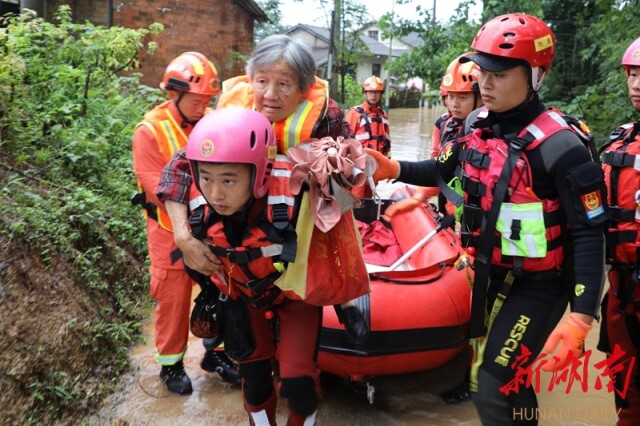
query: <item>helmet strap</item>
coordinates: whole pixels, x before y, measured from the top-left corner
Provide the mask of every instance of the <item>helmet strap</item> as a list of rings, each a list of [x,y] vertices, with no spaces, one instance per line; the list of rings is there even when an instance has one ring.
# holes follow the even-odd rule
[[[189,120],[183,112],[181,111],[180,104],[179,104],[184,95],[185,92],[181,91],[179,91],[178,98],[175,102],[176,107],[182,119],[182,121],[180,125],[183,129],[187,128],[190,125],[194,127],[198,120]]]
[[[542,86],[542,84],[547,74],[544,68],[538,67],[532,67],[530,75],[531,77],[531,86],[534,92],[538,92]]]

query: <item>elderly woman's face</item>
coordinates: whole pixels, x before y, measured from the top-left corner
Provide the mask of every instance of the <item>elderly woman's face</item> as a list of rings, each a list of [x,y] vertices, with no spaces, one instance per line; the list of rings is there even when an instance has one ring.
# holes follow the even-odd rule
[[[251,83],[254,93],[254,102],[257,110],[263,114],[272,122],[283,120],[293,113],[299,104],[304,98],[304,94],[297,85],[298,80],[296,75],[284,60],[280,60],[270,65],[256,69],[251,81]]]

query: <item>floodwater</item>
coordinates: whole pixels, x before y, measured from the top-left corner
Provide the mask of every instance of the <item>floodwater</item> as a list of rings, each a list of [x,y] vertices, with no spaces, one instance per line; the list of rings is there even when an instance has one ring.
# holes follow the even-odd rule
[[[191,336],[185,359],[186,369],[192,381],[194,392],[186,397],[169,393],[158,377],[159,369],[154,360],[153,327],[151,316],[144,331],[148,343],[133,348],[130,353],[134,368],[133,374],[124,378],[122,390],[114,395],[100,414],[88,422],[92,424],[117,425],[247,425],[248,419],[242,407],[240,389],[223,382],[218,375],[205,372],[198,367],[203,355],[203,348],[199,339]],[[318,417],[318,425],[441,425],[480,426],[472,401],[467,401],[454,405],[446,405],[438,395],[459,383],[466,367],[464,356],[457,356],[438,369],[419,373],[374,378],[372,382],[376,390],[376,399],[371,405],[364,394],[354,392],[348,381],[331,376],[323,376],[323,394]],[[569,426],[595,426],[615,424],[615,412],[612,394],[607,392],[605,378],[599,390],[595,380],[604,372],[595,365],[604,359],[604,355],[596,350],[599,326],[595,324],[587,339],[586,346],[591,352],[587,373],[582,377],[586,385],[583,389],[579,382],[574,382],[569,392],[567,382],[562,382],[549,392],[550,374],[543,372],[538,395],[540,407],[538,414],[540,425]],[[395,109],[390,112],[392,139],[392,157],[401,160],[420,160],[428,157],[432,125],[442,110],[420,109]],[[278,410],[278,424],[286,424],[286,411],[280,403]],[[388,196],[398,184],[381,187],[382,196]]]

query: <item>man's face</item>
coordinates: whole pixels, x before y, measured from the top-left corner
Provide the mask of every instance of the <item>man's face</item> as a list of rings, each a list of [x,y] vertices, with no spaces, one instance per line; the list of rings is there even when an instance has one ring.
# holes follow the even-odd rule
[[[636,111],[640,112],[640,67],[630,67],[627,82],[629,96],[633,107]]]
[[[381,98],[382,92],[378,91],[365,91],[365,97],[367,102],[372,105],[376,105],[379,104]]]
[[[490,72],[481,68],[479,79],[479,86],[482,100],[487,108],[494,112],[499,113],[508,111],[523,103],[527,98],[529,91],[529,79],[527,69],[523,66],[517,66],[510,69],[499,72]]]
[[[213,96],[184,92],[177,105],[184,116],[190,121],[194,122],[200,120],[204,115],[205,109],[210,106],[213,98]],[[176,95],[177,100],[180,93],[174,92]]]

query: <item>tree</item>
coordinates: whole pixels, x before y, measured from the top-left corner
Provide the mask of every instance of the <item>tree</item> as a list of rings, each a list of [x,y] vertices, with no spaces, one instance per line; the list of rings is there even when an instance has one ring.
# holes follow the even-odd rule
[[[281,23],[282,17],[282,13],[280,12],[281,6],[280,0],[256,0],[261,9],[265,12],[269,19],[269,22],[257,22],[254,28],[254,43],[256,43],[270,35],[283,33],[286,29]]]
[[[393,27],[391,24],[392,14],[384,14],[379,23],[385,32],[385,36],[401,37],[413,33],[418,33],[423,43],[399,58],[390,61],[388,65],[389,71],[399,78],[406,79],[416,76],[422,78],[429,87],[434,89],[439,88],[441,79],[451,61],[458,56],[470,50],[470,44],[480,24],[472,22],[469,17],[469,2],[462,2],[446,25],[434,21],[430,9],[424,9],[420,5],[416,5],[417,19],[413,20],[402,19],[395,21]]]

